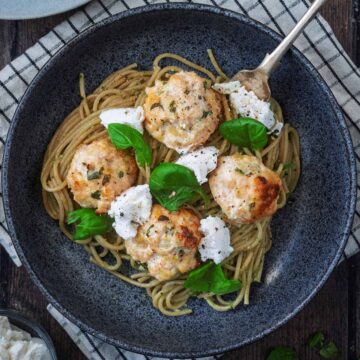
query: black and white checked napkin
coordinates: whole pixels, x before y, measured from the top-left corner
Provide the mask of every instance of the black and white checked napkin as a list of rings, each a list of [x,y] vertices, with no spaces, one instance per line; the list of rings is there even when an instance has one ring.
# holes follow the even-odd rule
[[[41,68],[57,51],[78,34],[94,24],[110,16],[131,8],[157,3],[172,2],[163,0],[94,0],[87,6],[56,27],[49,33],[43,37],[34,45],[0,71],[0,156],[2,155],[3,147],[12,118],[22,96],[34,77]],[[303,34],[295,41],[295,46],[304,54],[320,73],[330,87],[345,115],[348,127],[353,141],[358,171],[360,167],[360,69],[355,66],[336,38],[330,26],[321,16],[317,16],[307,27]],[[309,2],[305,0],[181,0],[176,2],[191,2],[212,5],[244,14],[268,26],[282,35],[286,35],[307,10]],[[83,332],[59,313],[56,309],[49,305],[47,309],[67,332],[88,359],[97,360],[156,360],[154,358],[128,352],[105,343]],[[344,258],[348,258],[360,250],[360,201],[358,201],[353,225],[348,243],[344,252]],[[0,243],[7,251],[16,265],[21,266],[21,262],[17,256],[7,230],[2,203],[2,196],[0,192]],[[360,171],[358,172],[358,200],[360,200]],[[207,359],[216,359],[215,356]]]

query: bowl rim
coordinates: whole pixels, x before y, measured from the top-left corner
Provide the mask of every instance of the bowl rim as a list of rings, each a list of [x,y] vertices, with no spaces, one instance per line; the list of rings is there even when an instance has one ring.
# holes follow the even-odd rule
[[[58,360],[56,353],[55,347],[51,338],[47,331],[43,328],[44,327],[30,318],[24,315],[19,311],[8,308],[0,308],[0,316],[4,316],[8,318],[10,324],[19,328],[24,331],[29,332],[28,329],[24,329],[23,326],[32,330],[34,334],[38,337],[43,340],[51,356],[52,360]],[[29,334],[33,337],[35,335]]]
[[[330,102],[332,110],[337,119],[336,123],[347,153],[348,164],[350,169],[349,179],[350,183],[350,195],[347,220],[343,231],[341,240],[338,244],[338,249],[328,268],[324,273],[319,282],[303,300],[289,313],[284,318],[258,334],[247,339],[226,346],[199,351],[187,351],[181,352],[161,351],[139,345],[129,344],[119,339],[110,338],[106,335],[94,329],[80,320],[56,300],[43,284],[26,258],[17,237],[11,214],[8,187],[8,171],[10,159],[12,139],[16,128],[21,120],[19,116],[27,101],[31,96],[32,91],[37,85],[42,76],[63,56],[71,49],[98,29],[107,27],[122,19],[148,13],[166,11],[188,10],[203,13],[209,13],[230,18],[250,26],[272,37],[275,41],[280,42],[283,37],[265,25],[245,15],[229,10],[209,5],[189,3],[161,3],[129,9],[107,18],[91,26],[76,36],[60,49],[38,72],[26,90],[14,114],[8,133],[4,149],[2,179],[3,199],[6,221],[8,225],[9,233],[19,257],[33,281],[50,303],[64,316],[84,331],[107,343],[128,351],[146,355],[171,358],[189,358],[216,355],[247,345],[262,338],[283,325],[303,309],[322,287],[339,261],[348,240],[355,211],[356,201],[356,165],[352,142],[342,111],[330,89],[316,69],[299,50],[292,46],[290,52],[295,55],[306,71],[310,73]]]

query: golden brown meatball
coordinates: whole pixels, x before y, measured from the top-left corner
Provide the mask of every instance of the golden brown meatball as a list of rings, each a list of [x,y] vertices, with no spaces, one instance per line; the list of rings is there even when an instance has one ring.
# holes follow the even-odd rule
[[[119,195],[134,184],[137,178],[138,170],[135,159],[126,151],[116,149],[112,144],[109,139],[96,140],[89,144],[80,145],[77,149],[72,160],[67,176],[67,182],[74,196],[74,200],[83,207],[88,208],[97,208],[96,213],[105,213],[110,207],[110,203]]]
[[[144,104],[145,118],[145,126],[147,130],[153,137],[167,146],[180,152],[193,150],[207,141],[210,136],[217,128],[221,114],[221,103],[217,93],[206,85],[206,81],[195,73],[181,71],[170,76],[167,82],[157,80],[154,86],[146,89],[147,96]]]
[[[193,269],[199,265],[197,257],[197,251],[198,245],[202,237],[200,230],[200,222],[197,216],[192,212],[186,209],[180,209],[175,212],[171,212],[157,204],[153,206],[150,218],[147,222],[139,227],[137,235],[134,239],[125,241],[125,245],[127,252],[133,259],[147,264],[149,273],[159,280],[168,280],[181,273],[185,273]]]
[[[277,201],[282,184],[281,180],[277,174],[262,164],[260,160],[254,156],[244,155],[237,153],[230,156],[224,156],[219,158],[217,168],[210,176],[209,182],[210,188],[215,200],[220,206],[225,214],[229,219],[239,223],[252,223],[269,216],[275,213],[277,209]]]

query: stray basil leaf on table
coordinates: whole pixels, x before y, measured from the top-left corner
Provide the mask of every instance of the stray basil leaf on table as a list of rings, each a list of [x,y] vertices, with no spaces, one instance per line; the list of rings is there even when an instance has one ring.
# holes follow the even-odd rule
[[[295,352],[292,348],[280,346],[275,348],[270,352],[270,353],[266,359],[267,360],[299,360]]]
[[[307,345],[312,348],[322,348],[324,343],[325,337],[323,333],[319,331],[310,336],[307,342]]]
[[[320,349],[320,353],[319,351],[320,356],[326,359],[332,359],[336,358],[339,354],[339,350],[336,345],[333,341],[330,341]]]

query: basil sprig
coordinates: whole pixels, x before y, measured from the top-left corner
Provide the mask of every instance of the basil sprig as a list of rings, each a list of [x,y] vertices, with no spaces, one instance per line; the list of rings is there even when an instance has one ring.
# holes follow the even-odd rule
[[[137,162],[142,168],[145,164],[150,165],[152,161],[152,154],[151,150],[149,146],[145,141],[141,133],[137,130],[128,125],[115,123],[117,124],[110,124],[108,127],[108,131],[111,142],[119,149],[127,149],[131,147],[134,148]]]
[[[187,278],[184,284],[184,287],[190,289],[194,292],[210,292],[215,294],[222,295],[234,292],[239,290],[242,286],[241,282],[238,280],[227,279],[220,265],[210,261],[205,263],[199,267],[193,270],[189,273]]]
[[[326,341],[325,336],[321,331],[319,331],[310,336],[307,342],[307,345],[312,348],[316,348],[319,352],[320,356],[326,359],[331,359],[335,358],[340,354],[339,350],[336,345],[333,341]]]
[[[75,232],[73,235],[73,240],[83,240],[95,235],[100,235],[108,232],[112,229],[112,225],[113,221],[108,215],[97,215],[94,209],[82,208],[68,213],[67,224],[75,224]]]
[[[193,171],[186,167],[175,163],[162,163],[153,170],[151,174],[149,184],[151,192],[153,195],[162,206],[171,211],[177,211],[180,206],[185,203],[193,200],[197,196],[201,196],[206,203],[208,199],[203,189],[198,182]]]
[[[330,341],[321,348],[319,352],[320,356],[326,359],[332,359],[338,357],[340,353],[339,350],[336,345],[333,341]]]
[[[252,150],[255,150],[264,148],[268,142],[267,128],[260,122],[251,118],[240,118],[224,122],[220,127],[220,131],[221,135],[231,143],[239,146],[248,148]]]
[[[266,359],[267,360],[298,360],[298,358],[295,352],[292,348],[280,346],[275,348],[274,348],[270,353]]]
[[[322,348],[324,344],[325,338],[324,334],[321,332],[319,331],[310,336],[307,342],[307,345],[311,348]]]

